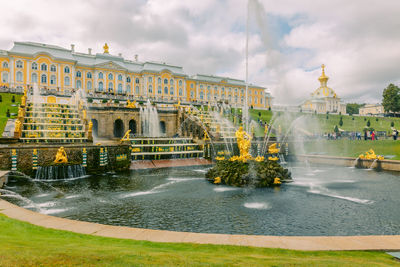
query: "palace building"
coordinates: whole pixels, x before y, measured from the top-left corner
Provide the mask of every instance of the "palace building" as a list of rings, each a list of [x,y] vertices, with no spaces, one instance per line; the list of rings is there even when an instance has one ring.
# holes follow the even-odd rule
[[[136,55],[134,60],[124,59],[121,54],[117,55],[110,54],[107,44],[103,47],[103,53],[92,54],[92,49],[88,48],[88,53],[82,53],[75,51],[75,47],[71,44],[71,49],[66,49],[58,46],[31,42],[15,42],[10,51],[0,50],[0,86],[18,89],[23,89],[37,83],[41,90],[45,90],[68,94],[78,89],[84,89],[89,97],[119,97],[119,99],[151,99],[155,101],[176,101],[206,104],[227,103],[233,106],[240,106],[244,103],[246,83],[242,80],[208,75],[199,75],[190,76],[185,73],[182,67],[156,62],[140,62]],[[248,105],[258,109],[268,109],[271,105],[271,95],[262,87],[249,84]]]
[[[320,87],[316,89],[312,94],[311,92],[311,97],[303,103],[300,107],[302,111],[307,112],[313,112],[321,114],[329,112],[330,113],[337,113],[346,114],[346,104],[342,102],[342,101],[337,95],[333,89],[328,87],[327,84],[329,77],[325,75],[325,70],[324,72],[325,65],[322,65],[322,75],[318,79],[320,83]]]

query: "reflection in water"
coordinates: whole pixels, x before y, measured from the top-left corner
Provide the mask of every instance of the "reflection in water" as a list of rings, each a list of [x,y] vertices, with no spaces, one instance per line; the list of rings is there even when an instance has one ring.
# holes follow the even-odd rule
[[[400,178],[389,173],[366,172],[358,169],[317,167],[310,169],[298,165],[291,167],[294,182],[277,188],[237,188],[210,184],[204,178],[204,171],[201,167],[182,169],[157,170],[134,172],[122,175],[106,175],[92,176],[79,180],[50,182],[50,186],[34,184],[30,181],[11,177],[8,186],[1,191],[2,198],[24,207],[46,214],[73,219],[116,225],[121,225],[145,228],[200,232],[269,235],[348,235],[399,234],[400,209],[396,208],[400,205],[400,195],[397,191],[400,186]],[[61,196],[58,191],[65,192]]]

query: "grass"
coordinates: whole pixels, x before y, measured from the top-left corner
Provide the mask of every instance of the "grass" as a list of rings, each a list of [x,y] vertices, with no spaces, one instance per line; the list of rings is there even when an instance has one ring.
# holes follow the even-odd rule
[[[36,226],[0,215],[0,242],[1,246],[0,261],[0,266],[392,266],[397,263],[393,257],[382,252],[350,251],[320,252],[311,252],[277,249],[271,249],[235,246],[205,245],[174,243],[160,243],[108,238],[73,233],[65,231],[54,230]]]
[[[305,143],[305,153],[320,153],[322,152],[328,155],[338,156],[357,157],[371,148],[375,151],[376,154],[383,155],[394,155],[395,157],[390,159],[400,160],[400,141],[388,140],[379,140],[375,141],[367,140],[353,140],[344,139],[340,140],[326,140],[310,141]]]
[[[0,93],[0,94],[2,98],[2,102],[0,102],[0,136],[1,136],[3,132],[8,119],[6,115],[7,109],[11,110],[10,111],[10,115],[12,113],[18,114],[18,109],[21,99],[21,95],[14,94],[8,93]],[[12,96],[15,96],[15,103],[11,103]],[[12,116],[9,118],[14,118],[17,116]],[[17,106],[12,106],[10,105],[14,104]]]

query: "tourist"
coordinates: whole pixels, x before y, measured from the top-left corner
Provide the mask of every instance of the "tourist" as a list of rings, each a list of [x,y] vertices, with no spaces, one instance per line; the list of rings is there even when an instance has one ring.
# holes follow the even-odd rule
[[[375,139],[375,132],[373,131],[371,131],[371,140],[374,141]]]
[[[368,140],[367,131],[364,131],[364,139],[366,142],[367,138]]]
[[[398,133],[396,129],[394,129],[392,133],[393,140],[397,140],[397,137]]]

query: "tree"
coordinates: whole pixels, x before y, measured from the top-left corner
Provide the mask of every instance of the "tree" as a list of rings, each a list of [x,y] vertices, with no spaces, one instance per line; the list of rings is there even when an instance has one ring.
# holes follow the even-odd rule
[[[340,117],[339,126],[343,126],[343,122],[342,117]]]
[[[376,119],[377,123],[379,120],[377,117]]]
[[[10,117],[10,110],[8,108],[6,112],[6,117]]]
[[[365,105],[363,104],[353,103],[350,103],[346,104],[346,113],[350,114],[348,115],[359,114],[359,108]]]
[[[353,116],[352,118],[353,122],[355,118]]]
[[[389,84],[388,87],[383,90],[383,97],[382,104],[384,108],[385,112],[399,112],[400,110],[400,89],[399,87],[394,85],[395,84]]]
[[[392,121],[390,125],[392,127],[394,127],[394,122]]]
[[[334,132],[338,133],[339,131],[338,127],[339,126],[335,125],[334,130]]]
[[[327,121],[329,118],[328,114],[326,117]]]
[[[13,94],[11,101],[13,103],[15,103],[15,96]]]
[[[2,96],[0,94],[0,102],[2,102]]]
[[[370,127],[371,124],[369,118],[367,122],[367,127]]]

